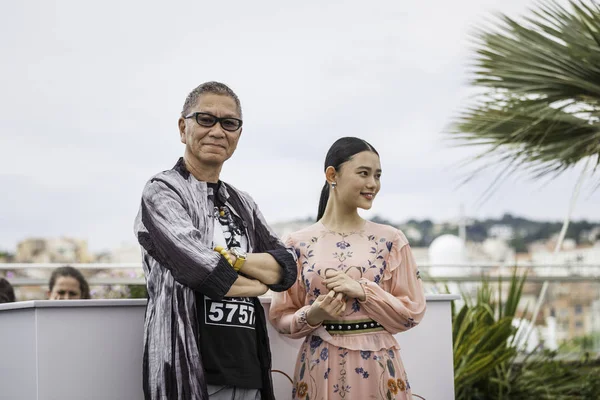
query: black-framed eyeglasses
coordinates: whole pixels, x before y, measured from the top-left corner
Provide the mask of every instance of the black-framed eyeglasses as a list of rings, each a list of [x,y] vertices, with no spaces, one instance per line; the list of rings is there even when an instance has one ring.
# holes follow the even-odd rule
[[[235,131],[241,128],[243,121],[240,119],[229,117],[220,118],[213,115],[209,113],[199,112],[195,112],[184,117],[185,119],[194,118],[199,125],[205,127],[213,127],[216,123],[220,123],[221,127],[225,130],[230,131]]]

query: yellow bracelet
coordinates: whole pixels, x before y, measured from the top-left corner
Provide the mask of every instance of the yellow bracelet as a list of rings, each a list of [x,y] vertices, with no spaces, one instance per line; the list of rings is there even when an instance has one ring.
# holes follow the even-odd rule
[[[233,265],[233,263],[231,258],[227,251],[223,247],[219,246],[217,246],[213,249],[222,255],[228,262],[232,267]]]
[[[241,268],[244,264],[246,260],[245,259],[237,258],[235,264],[232,265],[235,271],[238,272],[239,272]]]

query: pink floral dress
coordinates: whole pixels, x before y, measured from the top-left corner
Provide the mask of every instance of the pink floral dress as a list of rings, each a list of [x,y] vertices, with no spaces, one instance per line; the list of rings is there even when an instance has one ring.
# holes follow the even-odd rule
[[[330,231],[320,222],[290,235],[285,244],[296,249],[298,257],[298,282],[286,292],[273,294],[270,312],[270,321],[279,332],[293,338],[306,337],[298,355],[294,376],[293,399],[319,400],[338,399],[356,400],[375,399],[411,399],[410,384],[400,356],[400,348],[393,334],[410,329],[419,323],[425,312],[426,305],[422,282],[405,235],[395,228],[367,221],[361,232],[341,233]],[[334,321],[325,321],[319,326],[307,325],[306,312],[317,297],[328,292],[322,281],[328,268],[342,271],[362,283],[366,296],[365,302],[349,298],[344,317]]]

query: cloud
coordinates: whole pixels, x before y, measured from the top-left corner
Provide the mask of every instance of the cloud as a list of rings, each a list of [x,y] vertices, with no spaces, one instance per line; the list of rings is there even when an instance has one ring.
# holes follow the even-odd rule
[[[477,215],[499,215],[506,211],[543,218],[563,218],[576,174],[569,174],[541,190],[532,182],[510,183],[501,188],[491,200],[475,210],[473,204],[494,177],[493,173],[457,190],[460,174],[455,165],[472,151],[450,149],[442,132],[467,98],[468,34],[495,10],[518,14],[534,1],[508,0],[499,4],[494,0],[410,2],[307,1],[291,5],[272,1],[246,2],[100,2],[34,0],[27,2],[4,2],[0,7],[0,45],[4,51],[0,71],[0,108],[0,186],[6,194],[0,197],[0,248],[12,248],[22,237],[66,234],[87,238],[93,250],[134,240],[131,229],[144,182],[153,174],[171,167],[183,151],[175,125],[186,94],[199,83],[214,79],[229,83],[241,97],[245,119],[239,150],[223,169],[223,178],[252,194],[269,220],[278,221],[315,214],[323,179],[322,164],[328,147],[340,136],[357,136],[368,140],[381,152],[385,184],[372,212],[397,220],[413,217],[451,218],[462,202]],[[577,216],[598,219],[597,193],[579,202]]]

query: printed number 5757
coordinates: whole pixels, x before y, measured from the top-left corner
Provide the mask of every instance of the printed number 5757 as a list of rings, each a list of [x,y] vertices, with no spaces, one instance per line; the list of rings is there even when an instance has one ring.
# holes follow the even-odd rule
[[[244,304],[222,303],[213,302],[211,305],[208,316],[211,321],[216,322],[224,322],[231,323],[237,315],[237,322],[242,324],[253,323],[254,312],[253,307]]]

